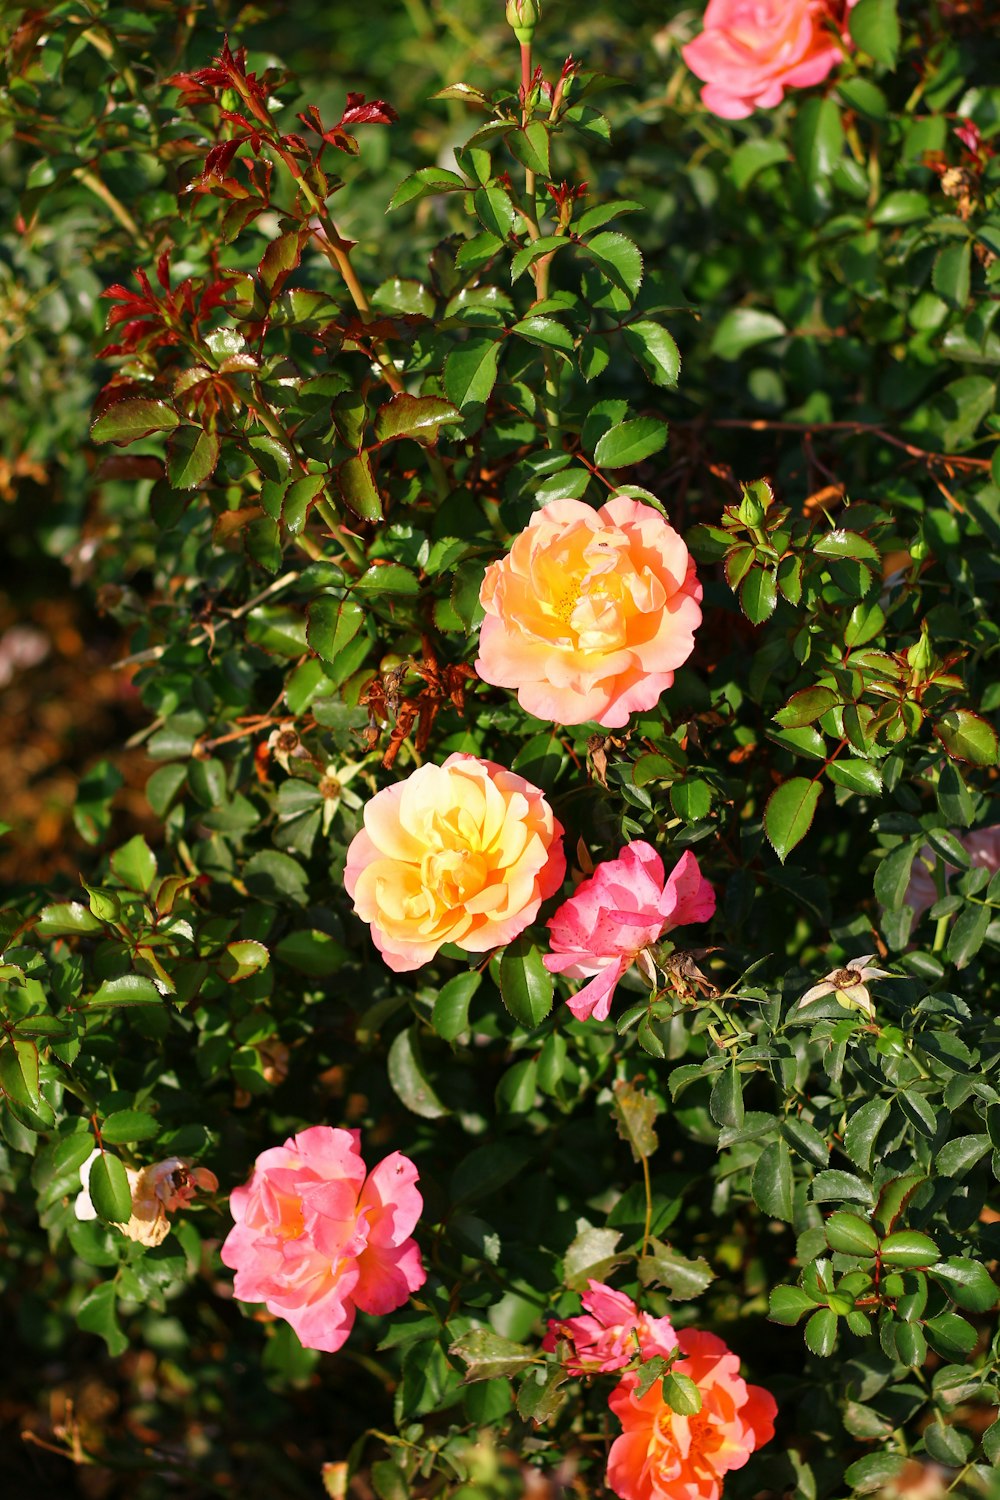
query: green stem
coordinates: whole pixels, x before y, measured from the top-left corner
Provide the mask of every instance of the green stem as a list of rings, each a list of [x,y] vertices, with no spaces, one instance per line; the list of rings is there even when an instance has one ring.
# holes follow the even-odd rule
[[[651,1182],[648,1160],[645,1156],[641,1156],[641,1162],[643,1171],[646,1205],[641,1256],[646,1256],[650,1238],[653,1207],[652,1203]]]

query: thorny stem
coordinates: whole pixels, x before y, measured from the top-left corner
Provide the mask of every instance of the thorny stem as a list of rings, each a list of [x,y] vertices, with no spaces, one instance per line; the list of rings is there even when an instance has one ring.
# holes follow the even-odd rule
[[[561,445],[561,434],[559,418],[559,391],[558,368],[554,352],[545,350],[542,356],[545,373],[543,404],[549,449],[557,450]],[[536,175],[532,170],[525,168],[525,218],[530,238],[536,241],[540,236],[536,200]],[[532,52],[530,43],[520,43],[522,106],[522,127],[526,126],[530,118],[529,97],[532,85]],[[550,255],[545,255],[533,264],[532,271],[535,284],[536,301],[543,302],[549,295]]]

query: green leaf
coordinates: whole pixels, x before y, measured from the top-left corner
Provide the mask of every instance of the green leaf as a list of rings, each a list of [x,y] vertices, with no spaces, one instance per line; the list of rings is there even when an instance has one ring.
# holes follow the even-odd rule
[[[697,1384],[689,1377],[680,1372],[671,1371],[663,1378],[662,1389],[663,1399],[674,1412],[686,1416],[696,1415],[702,1409],[702,1400],[701,1391]]]
[[[947,1142],[935,1156],[935,1168],[941,1175],[952,1178],[964,1175],[991,1149],[992,1143],[989,1134],[973,1134],[955,1138]]]
[[[281,509],[281,520],[290,535],[295,536],[302,531],[311,505],[324,489],[326,481],[326,474],[307,474],[291,482],[284,493]]]
[[[578,244],[577,248],[594,263],[603,276],[632,300],[637,295],[643,278],[643,262],[641,253],[637,245],[625,235],[615,231],[606,231],[595,235],[592,239]]]
[[[452,351],[446,359],[444,370],[444,384],[446,393],[451,402],[462,410],[471,405],[485,405],[496,381],[501,344],[493,339],[479,338],[469,340]]]
[[[772,313],[760,309],[748,307],[737,307],[727,312],[719,323],[711,342],[709,353],[727,361],[734,361],[751,347],[783,337],[787,331],[783,322]]]
[[[324,931],[316,929],[299,929],[288,934],[275,945],[274,954],[276,959],[294,969],[311,977],[325,978],[342,967],[348,956],[344,945]]]
[[[709,1107],[712,1116],[718,1124],[738,1129],[742,1127],[744,1116],[744,1107],[741,1076],[734,1062],[730,1062],[719,1074],[711,1092]]]
[[[918,850],[917,843],[904,844],[893,850],[881,861],[876,870],[874,880],[874,890],[876,898],[885,909],[892,912],[901,906],[909,882],[912,865]]]
[[[105,1222],[126,1223],[132,1215],[132,1197],[128,1179],[124,1166],[118,1157],[108,1152],[102,1152],[92,1163],[89,1176],[89,1194],[98,1215]]]
[[[850,757],[835,761],[826,766],[826,774],[830,781],[860,795],[876,796],[880,794],[882,787],[882,778],[879,769],[868,761]]]
[[[508,191],[500,186],[492,185],[477,189],[473,196],[474,209],[485,230],[505,241],[513,231],[518,220],[517,214]]]
[[[554,997],[554,977],[545,967],[539,950],[525,935],[517,938],[505,948],[500,961],[500,990],[504,1004],[515,1020],[528,1029],[535,1029],[551,1011]]]
[[[255,940],[242,939],[228,942],[219,961],[219,973],[229,983],[236,983],[266,968],[270,961],[270,952],[264,944]]]
[[[860,0],[849,15],[849,32],[856,45],[884,67],[891,69],[895,67],[901,42],[899,19],[897,15],[897,0]]]
[[[97,443],[112,442],[122,446],[160,431],[170,431],[179,425],[178,414],[163,401],[145,398],[125,398],[108,407],[93,423],[90,430],[92,439]]]
[[[953,1256],[930,1267],[930,1274],[942,1285],[958,1305],[972,1312],[982,1313],[994,1310],[1000,1294],[985,1265],[968,1258]]]
[[[373,522],[379,521],[383,514],[381,496],[375,481],[370,455],[366,450],[342,463],[337,470],[337,480],[343,501],[362,520]]]
[[[784,707],[773,715],[774,721],[786,728],[793,728],[805,726],[814,722],[839,703],[840,697],[833,689],[823,686],[817,686],[796,692]]]
[[[563,1274],[566,1285],[572,1290],[585,1291],[588,1279],[603,1280],[613,1267],[624,1257],[616,1253],[618,1244],[622,1237],[620,1232],[609,1228],[596,1228],[579,1219],[577,1223],[578,1233],[566,1251],[563,1260]]]
[[[435,396],[418,397],[399,392],[376,412],[374,424],[375,437],[380,443],[403,437],[414,438],[421,442],[431,444],[436,443],[441,426],[461,422],[461,413],[448,401]]]
[[[963,309],[969,300],[971,272],[971,241],[966,239],[946,244],[937,252],[932,271],[932,286],[952,307]]]
[[[828,1219],[825,1226],[828,1243],[833,1250],[852,1255],[865,1256],[874,1255],[879,1245],[878,1237],[870,1224],[858,1216],[848,1212],[835,1212]]]
[[[162,1004],[162,996],[153,981],[143,976],[135,974],[127,974],[119,978],[103,982],[87,1004],[89,1009],[105,1007]]]
[[[39,937],[49,937],[73,935],[89,935],[103,930],[103,924],[80,902],[51,904],[43,908],[34,930]]]
[[[807,1346],[817,1356],[827,1358],[834,1350],[837,1340],[837,1315],[831,1308],[821,1308],[814,1312],[806,1325],[804,1333]]]
[[[526,1114],[533,1108],[537,1090],[537,1073],[538,1065],[535,1057],[516,1061],[502,1076],[495,1091],[495,1102],[499,1112],[509,1114]]]
[[[438,1097],[426,1073],[420,1049],[418,1028],[415,1024],[397,1035],[389,1049],[388,1060],[388,1074],[390,1083],[394,1091],[408,1109],[425,1119],[438,1119],[448,1114],[449,1110]]]
[[[783,1139],[765,1147],[754,1168],[751,1181],[751,1193],[758,1207],[768,1216],[790,1222],[792,1218],[793,1173],[790,1151]]]
[[[513,130],[506,137],[508,147],[517,159],[530,171],[541,177],[549,176],[549,129],[539,121],[533,121],[524,126]]]
[[[889,1234],[881,1243],[879,1254],[883,1264],[910,1268],[927,1266],[936,1260],[939,1252],[935,1243],[928,1235],[916,1230],[900,1230]]]
[[[336,599],[325,594],[313,600],[309,606],[307,614],[306,637],[309,646],[324,661],[335,665],[340,654],[356,636],[364,623],[365,613],[362,607],[351,598]]]
[[[844,1149],[852,1161],[863,1171],[869,1171],[875,1141],[890,1112],[890,1102],[887,1098],[877,1097],[868,1101],[851,1114],[844,1135]]]
[[[568,354],[572,353],[574,346],[573,336],[567,328],[555,318],[533,314],[522,319],[513,326],[511,332],[528,341],[546,348],[554,348]]]
[[[925,1427],[922,1435],[925,1447],[930,1456],[939,1463],[959,1468],[965,1463],[971,1451],[972,1445],[970,1437],[957,1428],[939,1420],[931,1422]],[[923,1363],[923,1361],[906,1360],[908,1364]],[[923,1350],[926,1358],[926,1344]]]
[[[119,1144],[155,1138],[159,1134],[160,1126],[156,1118],[147,1112],[133,1109],[117,1110],[106,1116],[101,1125],[101,1139],[108,1144]]]
[[[614,470],[641,462],[664,447],[667,440],[667,425],[656,418],[646,417],[622,422],[612,427],[598,439],[594,454],[596,466]]]
[[[779,1285],[771,1290],[769,1301],[769,1320],[788,1326],[794,1326],[804,1314],[815,1311],[816,1303],[801,1287],[791,1285]]]
[[[860,1494],[868,1494],[882,1489],[898,1476],[903,1468],[913,1461],[901,1454],[874,1453],[865,1456],[850,1465],[844,1474],[844,1480]]]
[[[111,868],[123,885],[138,893],[144,893],[149,890],[157,874],[157,861],[142,835],[136,835],[113,853],[110,860]]]
[[[920,1325],[912,1322],[897,1322],[893,1328],[893,1332],[896,1354],[901,1363],[912,1368],[923,1364],[927,1356],[927,1341]]]
[[[476,970],[453,977],[442,987],[435,1000],[432,1015],[432,1024],[435,1032],[445,1040],[452,1042],[468,1029],[468,1014],[470,1003],[480,986],[483,977]]]
[[[794,153],[797,162],[808,183],[815,185],[830,174],[836,165],[842,151],[844,138],[840,112],[833,98],[813,96],[805,100],[799,109],[793,128]]]
[[[110,1355],[116,1358],[125,1353],[129,1346],[129,1340],[118,1323],[116,1313],[116,1288],[113,1280],[99,1284],[83,1298],[77,1310],[76,1320],[78,1325],[83,1331],[96,1334],[105,1341]]]
[[[689,1259],[673,1250],[670,1245],[653,1238],[650,1242],[649,1253],[640,1258],[638,1266],[639,1277],[642,1284],[663,1287],[672,1300],[691,1300],[701,1296],[714,1277],[713,1272],[704,1257]]]
[[[925,1320],[924,1329],[932,1348],[946,1359],[961,1359],[972,1352],[978,1341],[976,1329],[965,1319],[953,1312],[946,1312]]]
[[[9,1038],[0,1045],[0,1089],[8,1100],[34,1111],[40,1104],[39,1079],[39,1063],[37,1047],[33,1041],[17,1037]]]
[[[512,258],[511,267],[511,283],[516,282],[535,261],[546,255],[552,255],[572,242],[565,236],[544,236],[538,239],[530,241],[519,249]]]
[[[946,954],[957,969],[965,968],[982,946],[986,938],[993,912],[989,906],[980,903],[966,905],[959,914],[949,935]]]
[[[835,559],[852,558],[879,564],[881,560],[881,555],[876,547],[869,541],[857,533],[841,529],[836,529],[821,534],[813,544],[813,550],[816,555]]]
[[[735,188],[741,193],[759,173],[769,167],[790,160],[787,148],[781,141],[771,138],[754,138],[742,142],[729,156],[728,171]]]
[[[673,388],[677,385],[681,363],[680,352],[674,339],[661,324],[651,320],[638,320],[625,326],[622,331],[625,344],[649,380],[656,386]]]
[[[466,1364],[465,1383],[515,1375],[533,1365],[539,1357],[535,1349],[506,1339],[488,1328],[470,1330],[450,1345],[449,1353]]]
[[[992,725],[978,715],[967,710],[950,710],[940,715],[933,725],[934,732],[948,753],[954,758],[977,766],[992,767],[997,763],[1000,746],[1000,739]]]
[[[455,172],[437,167],[426,167],[420,169],[406,178],[395,191],[387,207],[387,213],[423,197],[441,193],[467,190],[469,184]]]
[[[803,777],[795,777],[781,784],[770,795],[764,812],[764,827],[767,838],[783,864],[790,851],[799,844],[809,831],[821,793],[820,783]]]
[[[167,462],[167,479],[174,490],[191,491],[204,485],[214,472],[220,456],[221,444],[218,434],[192,427],[183,427],[174,432],[168,443]]]
[[[771,569],[760,567],[753,567],[747,574],[740,587],[740,604],[748,619],[755,625],[763,624],[773,613],[777,602],[777,589],[775,577]]]
[[[654,1127],[659,1111],[656,1101],[639,1087],[628,1081],[619,1081],[613,1087],[613,1109],[619,1136],[629,1145],[634,1161],[638,1163],[654,1154],[658,1146],[658,1138]]]

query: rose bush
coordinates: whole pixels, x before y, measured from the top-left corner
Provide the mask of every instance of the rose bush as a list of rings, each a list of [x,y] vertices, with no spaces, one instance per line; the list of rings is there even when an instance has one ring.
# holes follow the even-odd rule
[[[855,1497],[922,1488],[989,1496],[1000,1454],[997,1336],[1000,878],[970,851],[997,826],[997,291],[1000,272],[1000,44],[986,4],[854,7],[740,11],[744,69],[719,80],[736,123],[706,107],[683,51],[716,28],[691,4],[627,0],[610,12],[535,3],[368,7],[128,6],[43,0],[0,18],[1,533],[11,559],[0,597],[0,642],[26,628],[34,650],[8,652],[2,863],[15,882],[0,912],[0,1258],[9,1487],[102,1500],[330,1494],[345,1500],[517,1500],[531,1494]],[[915,926],[907,890],[931,872],[934,904]]]

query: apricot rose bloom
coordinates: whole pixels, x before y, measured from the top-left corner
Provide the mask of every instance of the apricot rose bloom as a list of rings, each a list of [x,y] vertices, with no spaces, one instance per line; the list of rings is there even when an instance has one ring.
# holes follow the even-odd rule
[[[668,1317],[658,1318],[640,1311],[627,1295],[593,1279],[588,1279],[588,1291],[580,1295],[585,1314],[562,1320],[550,1320],[542,1347],[545,1352],[554,1352],[560,1340],[571,1345],[571,1351],[565,1361],[567,1370],[579,1375],[616,1371],[629,1363],[636,1354],[636,1339],[645,1358],[672,1355],[677,1347],[677,1336]]]
[[[563,831],[541,791],[520,776],[496,764],[465,754],[452,754],[441,766],[423,765],[402,782],[380,792],[364,806],[364,826],[349,847],[344,882],[358,915],[371,925],[372,938],[389,967],[397,972],[411,971],[430,961],[444,943],[453,943],[470,952],[484,952],[511,941],[535,918],[542,902],[558,890],[564,877]]]
[[[265,1304],[269,1311],[290,1323],[303,1346],[329,1352],[340,1349],[350,1333],[357,1309],[379,1316],[397,1310],[426,1279],[419,1249],[411,1234],[423,1208],[415,1165],[398,1151],[387,1156],[367,1175],[359,1144],[360,1131],[314,1125],[259,1155],[249,1182],[233,1191],[229,1202],[235,1223],[221,1249],[222,1262],[236,1272],[234,1294],[238,1300]]]
[[[723,119],[742,119],[757,109],[774,107],[781,102],[785,88],[804,87],[822,82],[844,55],[836,35],[839,31],[847,42],[846,15],[855,0],[787,0],[709,0],[701,34],[681,50],[688,67],[705,83],[700,96],[707,109]]]
[[[527,528],[515,538],[507,556],[488,567],[479,597],[487,615],[482,625],[476,670],[482,681],[517,690],[519,706],[538,718],[571,725],[593,720],[609,729],[624,726],[632,712],[652,708],[692,652],[702,590],[684,541],[655,507],[617,495],[598,510],[576,500],[556,500],[534,514]]]
[[[587,978],[591,981],[567,1001],[575,1018],[606,1020],[617,984],[642,950],[674,927],[711,919],[717,903],[712,885],[702,876],[695,855],[686,850],[666,881],[663,862],[652,846],[637,839],[624,848],[617,859],[600,863],[553,915],[548,924],[551,952],[542,959],[547,970],[574,979]]]
[[[626,1375],[608,1400],[612,1410],[622,1423],[623,1432],[610,1449],[607,1472],[608,1487],[623,1500],[719,1500],[725,1473],[744,1466],[753,1451],[772,1438],[777,1407],[773,1397],[763,1388],[747,1384],[739,1375],[739,1358],[716,1335],[686,1328],[677,1335],[682,1356],[673,1363],[672,1370],[693,1380],[701,1393],[701,1411],[688,1417],[674,1412],[663,1400],[661,1382],[655,1380],[643,1397],[636,1396],[636,1376]]]

